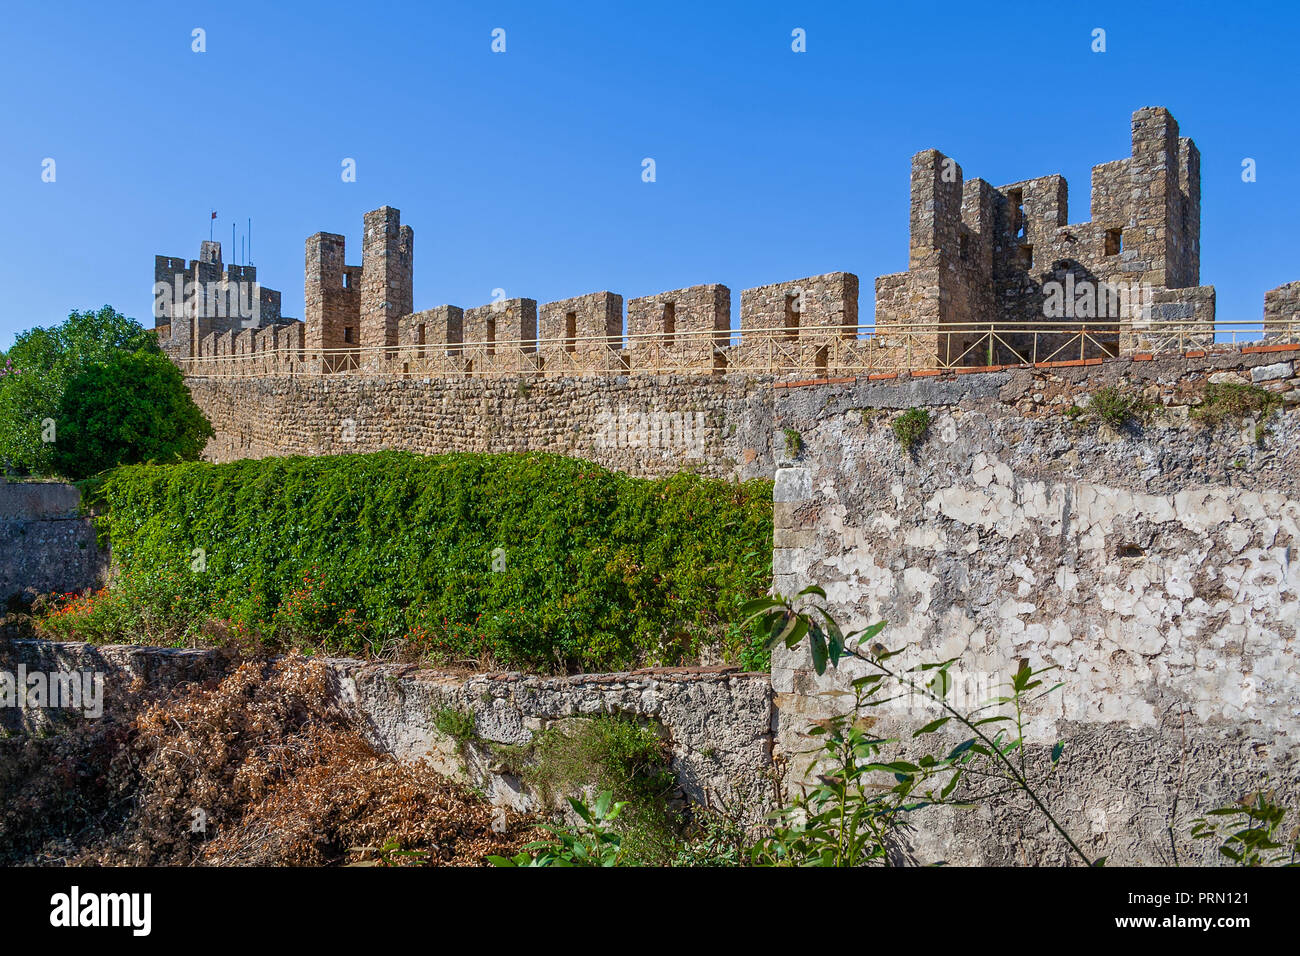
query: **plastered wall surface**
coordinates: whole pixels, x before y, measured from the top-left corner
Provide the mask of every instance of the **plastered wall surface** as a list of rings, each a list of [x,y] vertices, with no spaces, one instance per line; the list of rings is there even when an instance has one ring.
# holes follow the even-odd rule
[[[1296,802],[1297,752],[1291,741],[1300,719],[1300,657],[1295,640],[1300,608],[1300,490],[1294,365],[1267,352],[982,374],[778,391],[775,425],[800,432],[804,451],[779,461],[775,487],[775,588],[786,594],[819,584],[840,623],[855,629],[885,619],[884,645],[907,648],[906,663],[960,657],[955,690],[967,706],[989,700],[1022,660],[1059,669],[1050,678],[1065,685],[1031,709],[1025,731],[1039,752],[1064,739],[1066,758],[1046,787],[1092,852],[1118,862],[1171,862],[1170,825],[1183,834],[1196,814],[1241,796],[1266,779]],[[939,811],[911,836],[908,851],[921,861],[1061,863],[1064,846],[1027,807],[1003,806],[1000,810]],[[809,721],[844,708],[843,692],[865,664],[816,677],[805,651],[780,651],[774,657],[773,682],[781,712],[779,745],[793,754]],[[1241,414],[1211,429],[1189,411],[1211,381],[1273,385],[1287,403],[1265,420]],[[1076,409],[1107,384],[1141,395],[1160,409],[1147,422],[1115,429]],[[912,406],[931,413],[930,431],[911,454],[903,453],[890,422]],[[926,723],[935,714],[917,701],[883,713],[888,727],[901,733]]]

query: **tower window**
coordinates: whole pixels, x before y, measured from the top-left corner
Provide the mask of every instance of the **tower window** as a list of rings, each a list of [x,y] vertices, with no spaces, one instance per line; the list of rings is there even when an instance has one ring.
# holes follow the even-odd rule
[[[568,312],[565,317],[565,336],[564,347],[565,351],[572,352],[576,351],[576,312]]]
[[[1008,192],[1007,199],[1011,212],[1011,231],[1014,239],[1023,239],[1026,234],[1026,219],[1023,201],[1023,190],[1017,189]]]
[[[1110,229],[1105,231],[1105,241],[1104,254],[1107,256],[1112,256],[1120,254],[1122,250],[1122,229]]]
[[[663,342],[665,346],[672,346],[675,333],[675,302],[665,302],[663,308],[663,327],[664,333]]]
[[[785,298],[785,327],[786,337],[793,340],[797,339],[800,324],[799,299],[799,294],[787,294]]]
[[[346,326],[344,328],[344,342],[349,344],[354,342],[354,327]]]

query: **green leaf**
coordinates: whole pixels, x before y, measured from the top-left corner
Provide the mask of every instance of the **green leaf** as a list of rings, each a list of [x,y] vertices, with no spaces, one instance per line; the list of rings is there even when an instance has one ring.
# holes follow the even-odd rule
[[[962,775],[962,771],[958,770],[953,773],[948,782],[942,789],[940,793],[941,798],[946,799],[952,793],[956,786],[958,781]]]
[[[819,676],[825,672],[827,664],[827,647],[824,639],[819,633],[810,635],[809,645],[814,669]]]
[[[913,736],[916,737],[936,731],[949,721],[952,717],[946,716],[930,722],[914,732]]]
[[[783,606],[782,602],[769,597],[765,597],[748,601],[741,605],[739,613],[743,619],[748,620],[774,608]]]
[[[886,626],[886,621],[880,621],[850,636],[857,638],[859,644],[865,643],[876,637]]]
[[[947,759],[951,760],[961,755],[975,747],[976,743],[976,738],[971,738],[957,745],[949,755]]]
[[[894,773],[907,773],[907,774],[919,772],[920,768],[914,764],[904,761],[895,761],[888,763],[875,763],[867,765],[864,769],[869,770],[876,770]]]

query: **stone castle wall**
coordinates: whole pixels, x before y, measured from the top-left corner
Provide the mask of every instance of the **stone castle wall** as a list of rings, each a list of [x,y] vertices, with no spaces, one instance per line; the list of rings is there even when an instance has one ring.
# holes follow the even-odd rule
[[[191,394],[217,430],[204,455],[214,461],[273,456],[354,453],[394,448],[426,453],[455,451],[500,452],[544,451],[584,458],[639,476],[668,475],[684,469],[720,477],[750,478],[771,476],[771,379],[742,376],[587,377],[564,379],[435,379],[339,376],[323,378],[189,379]]]
[[[1061,768],[1043,787],[1088,852],[1116,863],[1171,863],[1169,826],[1184,838],[1191,819],[1269,782],[1292,807],[1300,801],[1300,652],[1296,631],[1300,613],[1300,421],[1296,346],[1087,363],[777,389],[774,426],[799,432],[803,451],[779,454],[775,486],[774,587],[787,595],[818,584],[845,630],[885,620],[884,646],[907,649],[902,665],[959,657],[954,692],[967,708],[993,697],[1021,661],[1060,668],[1046,678],[1065,685],[1030,709],[1027,735],[1038,758],[1059,739],[1067,745]],[[1064,845],[1029,807],[1012,804],[922,815],[906,851],[921,862],[1064,863]],[[781,714],[780,748],[794,754],[809,722],[843,707],[847,682],[861,673],[855,663],[817,678],[805,651],[774,654],[773,681]],[[1243,413],[1212,429],[1190,414],[1209,383],[1255,384],[1280,395],[1286,404],[1264,421]],[[1106,384],[1140,396],[1162,409],[1144,423],[1116,430],[1077,410]],[[878,732],[911,742],[911,732],[936,716],[918,703],[885,711]],[[913,406],[933,417],[925,439],[906,455],[890,426],[895,416]]]
[[[859,279],[853,273],[835,272],[741,290],[738,331],[731,330],[731,290],[716,283],[628,299],[606,290],[544,303],[521,297],[466,309],[451,304],[413,311],[414,232],[395,207],[383,206],[363,216],[362,265],[347,265],[344,236],[317,232],[306,241],[303,322],[280,317],[279,293],[263,289],[264,311],[258,322],[174,315],[165,308],[158,315],[159,336],[188,373],[208,376],[348,373],[465,376],[530,373],[565,375],[813,371],[830,374],[1045,361],[1214,345],[1215,289],[1200,283],[1200,157],[1167,109],[1146,106],[1131,115],[1131,156],[1093,167],[1090,220],[1069,222],[1067,181],[1056,173],[996,187],[979,178],[965,179],[960,165],[936,149],[922,150],[911,161],[908,269],[876,278],[875,322],[859,325]],[[230,283],[256,279],[252,266],[222,268],[219,243],[205,242],[198,261],[155,257],[155,278]],[[1297,337],[1294,294],[1285,286],[1265,298],[1268,330]]]
[[[1211,344],[1215,309],[1214,287],[1200,287],[1200,158],[1193,140],[1180,136],[1178,124],[1166,109],[1150,106],[1132,113],[1132,156],[1093,167],[1090,221],[1069,223],[1067,180],[1055,174],[996,187],[981,179],[964,180],[961,166],[937,150],[923,150],[912,158],[909,260],[908,271],[877,278],[876,332],[880,335],[894,325],[923,322],[941,325],[996,324],[1005,329],[1091,321],[1098,328],[1080,358],[1164,347],[1147,335],[1120,335],[1119,320],[1182,325],[1199,331],[1197,345]],[[989,351],[974,329],[969,336],[947,336],[935,343],[942,362],[973,365],[1010,362],[1037,346],[1037,359],[1046,359],[1052,346],[1006,336]],[[1124,300],[1099,302],[1104,286],[1135,294]],[[1068,312],[1052,307],[1068,299]],[[1052,298],[1053,287],[1064,291],[1060,299]]]

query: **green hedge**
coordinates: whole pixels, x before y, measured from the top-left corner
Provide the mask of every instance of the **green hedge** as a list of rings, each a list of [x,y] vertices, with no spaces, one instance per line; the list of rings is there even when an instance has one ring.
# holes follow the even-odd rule
[[[415,635],[452,655],[487,651],[501,663],[586,669],[693,659],[707,646],[725,646],[729,657],[742,656],[750,638],[735,627],[738,605],[770,587],[772,524],[771,482],[733,483],[684,474],[658,480],[633,479],[586,461],[545,454],[450,454],[429,456],[383,451],[375,454],[122,467],[109,475],[101,492],[114,560],[124,580],[181,580],[189,607],[197,603],[265,634],[288,626],[318,630],[329,650],[354,653],[375,642]],[[206,571],[190,571],[199,548],[205,552]]]

